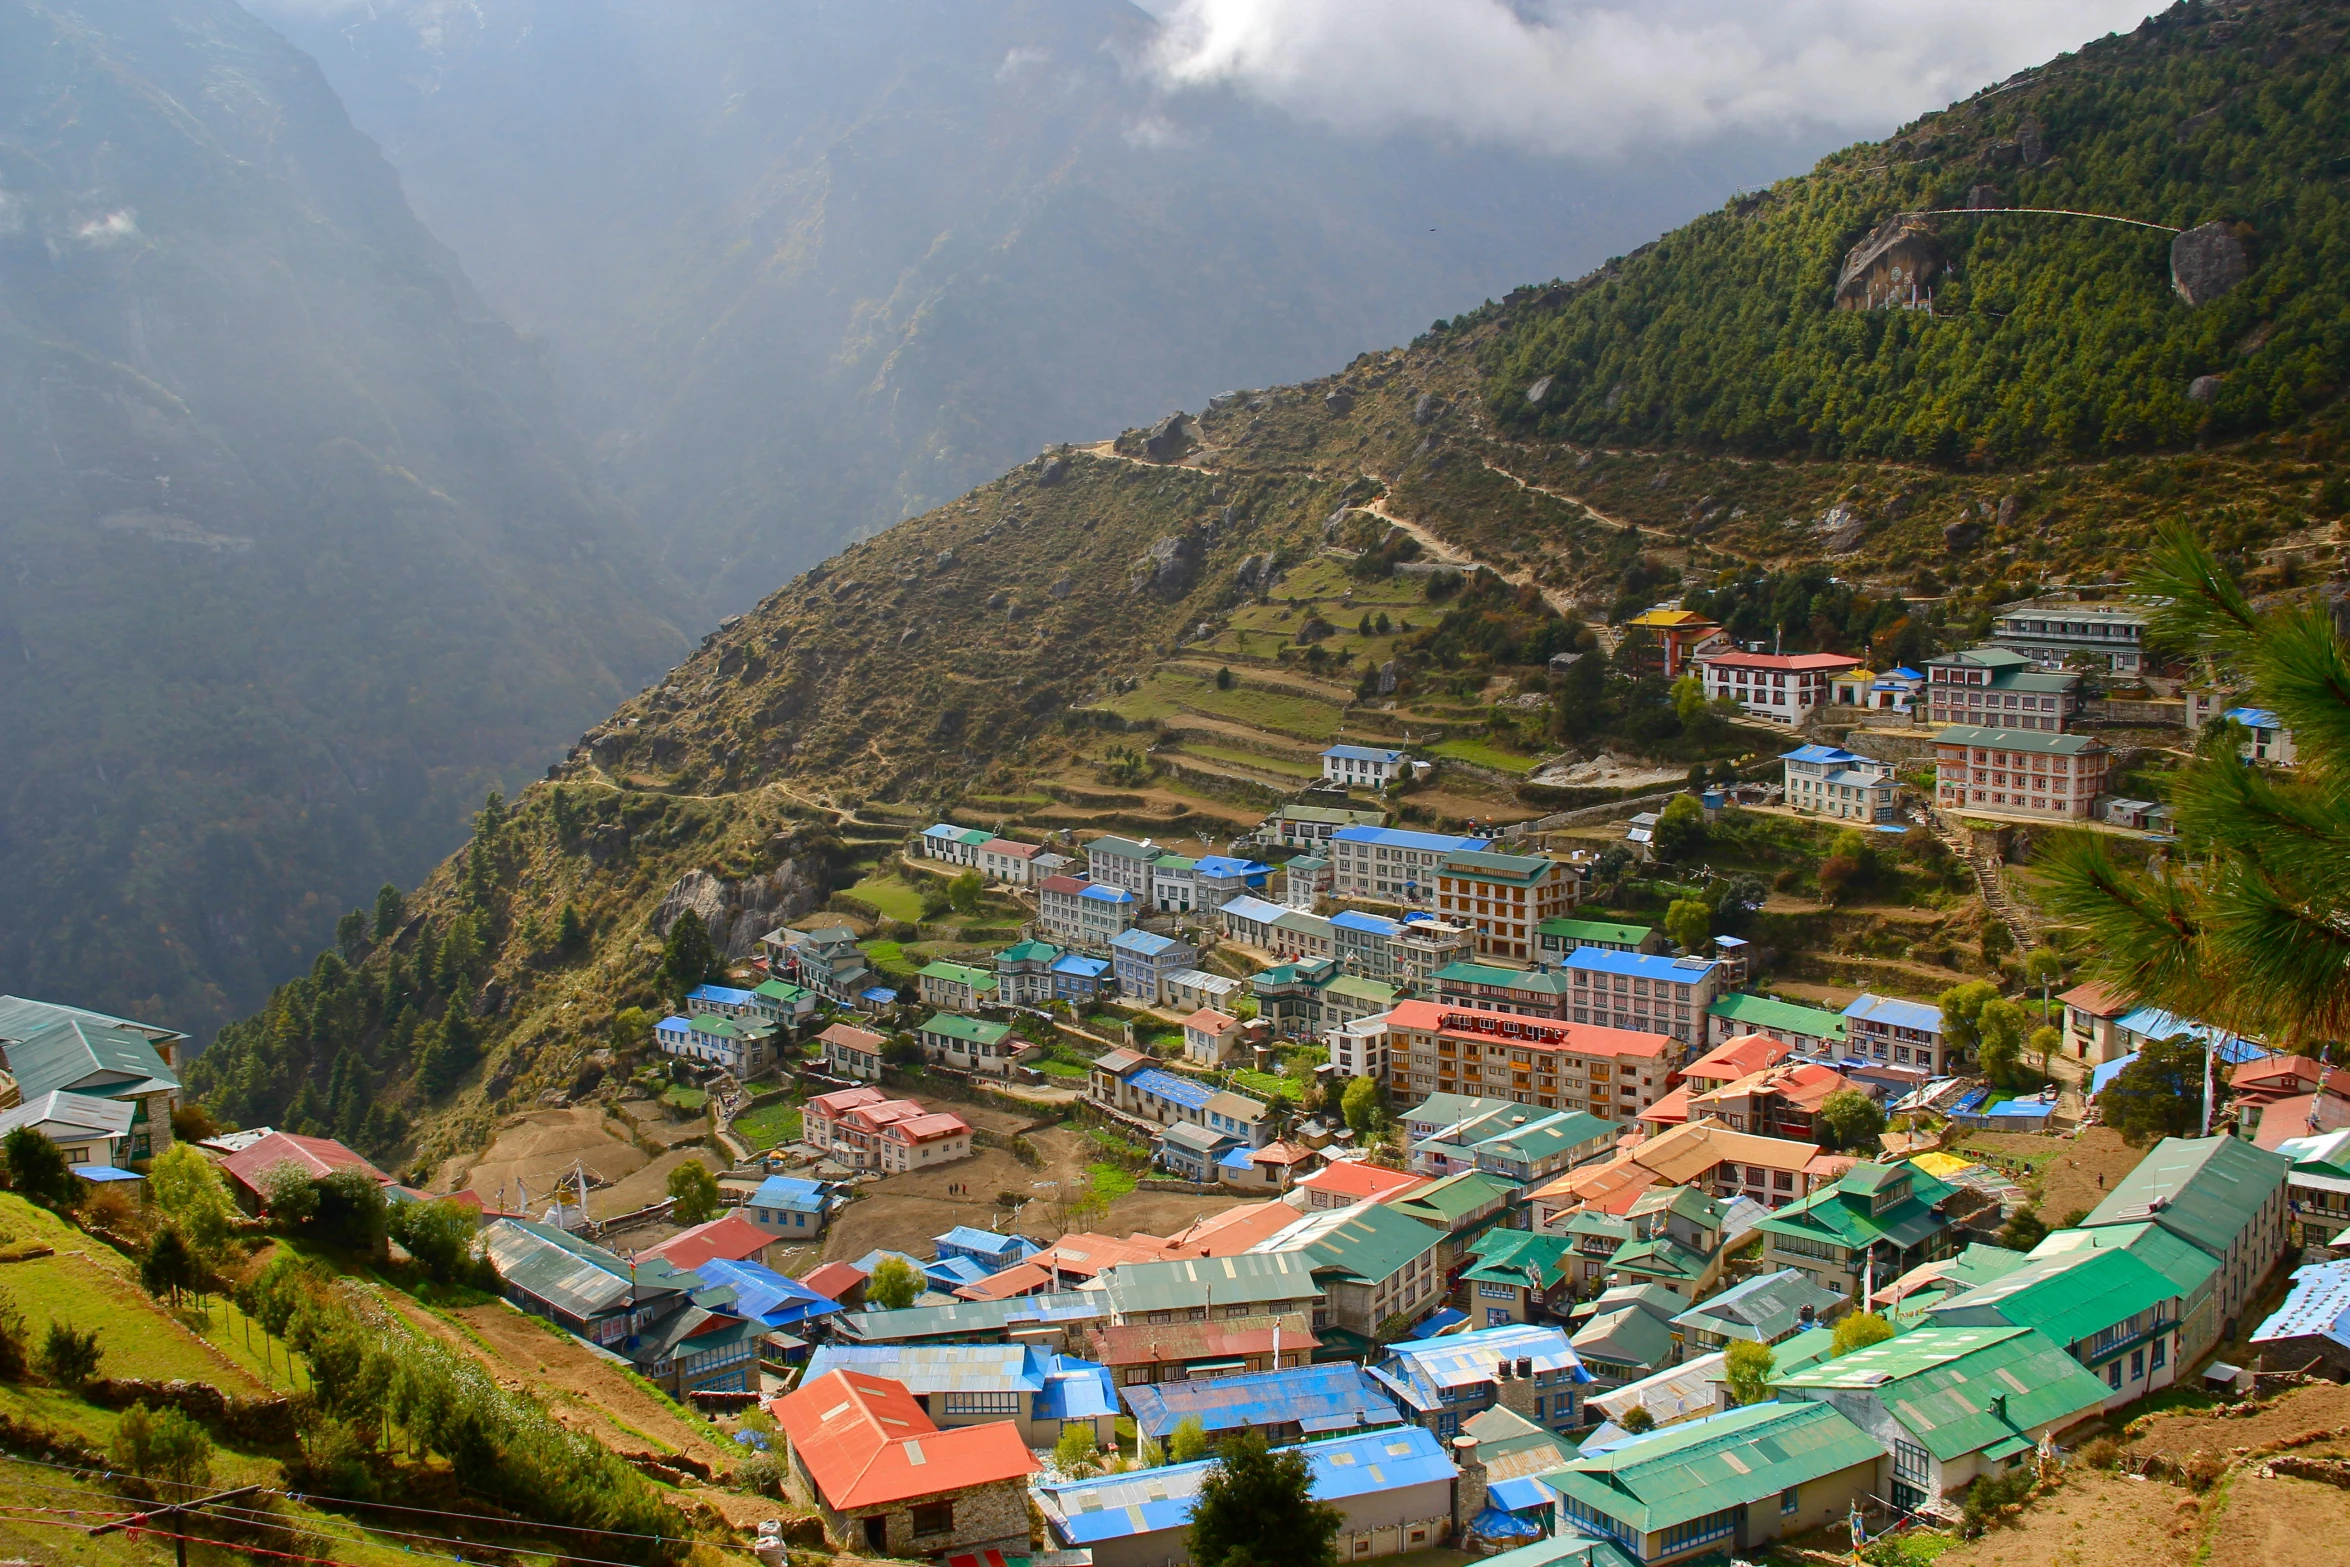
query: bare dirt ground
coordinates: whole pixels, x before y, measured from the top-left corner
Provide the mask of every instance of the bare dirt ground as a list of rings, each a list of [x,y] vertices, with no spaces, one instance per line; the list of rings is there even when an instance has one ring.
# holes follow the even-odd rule
[[[655,1159],[623,1137],[595,1105],[527,1112],[503,1124],[489,1149],[468,1167],[462,1158],[444,1164],[438,1184],[443,1191],[469,1189],[494,1207],[501,1200],[518,1205],[525,1187],[534,1210],[550,1202],[553,1188],[578,1166],[590,1175],[589,1209],[592,1217],[605,1218],[647,1206],[665,1196],[668,1172],[690,1159],[717,1162],[695,1134]]]
[[[1548,766],[1533,774],[1529,781],[1546,786],[1632,789],[1652,789],[1678,784],[1686,778],[1688,770],[1642,765],[1608,753],[1585,760]]]
[[[2189,1494],[2171,1485],[2087,1470],[2068,1477],[2064,1485],[2010,1521],[1937,1557],[1937,1567],[2190,1567],[2198,1560],[2199,1515],[2179,1507]],[[2243,1560],[2241,1567],[2252,1567],[2257,1558]]]
[[[2119,1180],[2136,1167],[2149,1150],[2130,1147],[2113,1128],[2091,1127],[2075,1138],[2023,1133],[1969,1133],[1953,1151],[1997,1154],[2034,1161],[2039,1170],[2038,1201],[2042,1218],[2053,1228],[2077,1211],[2093,1209]]]
[[[2203,1560],[2217,1567],[2240,1563],[2271,1567],[2336,1567],[2350,1557],[2350,1493],[2322,1483],[2281,1476],[2263,1478],[2257,1469],[2243,1474],[2229,1489],[2209,1527]]]
[[[2227,1458],[2240,1448],[2254,1448],[2314,1432],[2350,1429],[2350,1387],[2327,1384],[2290,1389],[2267,1403],[2258,1413],[2243,1417],[2227,1417],[2205,1411],[2182,1411],[2155,1416],[2130,1446],[2133,1453],[2179,1458],[2200,1451]],[[2318,1452],[2326,1449],[2314,1446],[2296,1451]],[[2350,1559],[2350,1549],[2345,1549],[2343,1559]]]

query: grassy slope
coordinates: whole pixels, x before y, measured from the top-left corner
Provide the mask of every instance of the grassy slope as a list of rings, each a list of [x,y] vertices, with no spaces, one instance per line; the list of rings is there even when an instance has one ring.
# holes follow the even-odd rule
[[[1527,370],[1526,345],[1593,291],[1529,290],[1403,349],[1364,355],[1336,377],[1247,395],[1199,416],[1197,449],[1169,464],[1103,450],[1048,454],[785,585],[677,670],[666,685],[626,703],[556,770],[581,825],[556,831],[543,784],[522,798],[490,943],[505,1010],[486,1022],[485,1061],[448,1102],[422,1105],[432,1152],[477,1143],[495,1116],[570,1080],[616,1004],[651,1004],[646,918],[682,872],[701,867],[730,879],[809,855],[809,826],[842,805],[905,827],[962,803],[972,819],[1186,836],[1227,834],[1330,735],[1399,735],[1487,744],[1482,670],[1434,671],[1394,711],[1350,701],[1362,664],[1391,651],[1396,637],[1358,634],[1365,610],[1427,627],[1437,616],[1408,578],[1359,582],[1325,548],[1376,543],[1391,515],[1591,613],[1616,601],[1631,570],[1691,581],[1822,558],[1815,518],[1839,504],[1867,525],[1835,571],[1892,593],[1931,567],[1947,596],[1918,610],[1954,641],[1990,606],[2045,576],[2102,581],[2123,570],[2158,518],[2191,514],[2266,587],[2335,566],[2338,545],[2311,511],[2326,481],[2342,476],[2338,401],[2232,442],[2009,466],[1590,444],[1489,402]],[[2080,126],[2122,75],[2215,51],[2232,70],[2259,50],[2176,28],[2138,49],[2086,54],[2033,90],[2044,122]],[[1160,773],[1108,783],[1104,748],[1150,744],[1119,725],[1162,725],[1177,742]],[[591,916],[593,952],[571,963],[549,962],[542,933],[567,897]],[[1772,194],[1771,212],[1849,191],[1854,153]],[[1166,540],[1189,540],[1197,570],[1165,591],[1137,583],[1146,552]],[[1315,675],[1290,641],[1310,602],[1337,630],[1322,646],[1355,658]],[[462,866],[450,861],[418,900],[432,922],[454,910]],[[1886,383],[1881,396],[1925,410],[1939,387],[1920,377]],[[324,1066],[295,1047],[264,1074],[282,1086]],[[1261,555],[1279,563],[1269,593],[1244,593],[1236,574]],[[403,1062],[388,1054],[372,1061],[390,1095],[406,1096]],[[1972,551],[1953,551],[1943,529],[1963,517],[1984,534]],[[626,827],[625,853],[596,850],[594,832]],[[1732,278],[1684,274],[1690,292],[1734,287]],[[1816,272],[1838,249],[1787,250]],[[1609,328],[1638,342],[1642,320],[1627,312]]]

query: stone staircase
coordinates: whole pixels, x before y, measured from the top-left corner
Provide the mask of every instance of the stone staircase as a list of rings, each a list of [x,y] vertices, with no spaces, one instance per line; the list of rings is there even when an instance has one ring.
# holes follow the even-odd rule
[[[1939,811],[1927,806],[1923,814],[1924,821],[1945,846],[1969,866],[1988,911],[2007,926],[2021,947],[2030,947],[2041,943],[2046,923],[2042,916],[2011,891],[2004,875],[2003,862],[1993,848],[1979,841],[1976,835],[1956,827]]]

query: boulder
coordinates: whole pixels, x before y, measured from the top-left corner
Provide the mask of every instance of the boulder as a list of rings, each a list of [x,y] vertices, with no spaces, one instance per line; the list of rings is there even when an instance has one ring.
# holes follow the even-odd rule
[[[1377,693],[1381,696],[1393,695],[1397,691],[1401,674],[1399,662],[1391,658],[1377,667]]]
[[[2186,394],[2190,401],[2202,404],[2213,402],[2220,393],[2225,378],[2221,375],[2207,374],[2193,378],[2189,383]]]
[[[1181,457],[1193,444],[1192,422],[1186,413],[1176,412],[1163,418],[1149,430],[1142,443],[1145,455],[1155,462],[1171,462]]]
[[[2012,492],[2001,498],[1997,507],[1995,520],[1998,526],[2003,529],[2011,527],[2015,522],[2020,512],[2020,497]]]
[[[2179,234],[2172,243],[2170,257],[2172,285],[2181,298],[2193,306],[2222,297],[2245,279],[2250,269],[2247,251],[2231,225],[2215,219]]]
[[[2045,129],[2035,115],[2026,114],[2016,127],[2016,142],[2021,163],[2027,167],[2037,167],[2046,160],[2048,153]]]
[[[956,552],[950,547],[938,551],[934,561],[939,569],[951,568],[956,563]]]
[[[1335,389],[1325,395],[1324,404],[1327,411],[1334,415],[1341,416],[1350,413],[1354,405],[1354,399],[1350,393]]]
[[[1442,415],[1445,408],[1443,400],[1430,393],[1421,393],[1416,400],[1412,414],[1413,423],[1424,427]]]
[[[1814,520],[1813,527],[1820,539],[1820,548],[1829,555],[1848,554],[1859,546],[1869,527],[1867,519],[1856,514],[1847,506],[1839,504],[1827,509]]]
[[[1985,530],[1981,523],[1971,518],[1963,517],[1944,527],[1943,534],[1945,545],[1952,553],[1966,553],[1982,540]]]
[[[1037,475],[1037,484],[1048,487],[1061,483],[1067,476],[1069,469],[1066,459],[1056,455],[1046,460]]]
[[[1058,601],[1068,598],[1074,591],[1074,583],[1072,578],[1064,576],[1055,580],[1048,588],[1049,595]]]
[[[1235,572],[1235,583],[1246,591],[1254,591],[1268,584],[1271,578],[1272,558],[1268,553],[1251,554],[1240,563]]]
[[[1163,535],[1130,566],[1130,591],[1152,591],[1164,597],[1175,597],[1188,590],[1196,574],[1202,551],[1195,535]]]
[[[1525,399],[1531,405],[1539,405],[1543,400],[1554,383],[1554,377],[1544,376],[1531,383],[1525,390]]]
[[[1913,213],[1897,213],[1879,223],[1863,240],[1848,251],[1837,280],[1834,305],[1839,310],[1871,309],[1905,301],[1914,288],[1932,278],[1939,270],[1944,257],[1928,219]]]

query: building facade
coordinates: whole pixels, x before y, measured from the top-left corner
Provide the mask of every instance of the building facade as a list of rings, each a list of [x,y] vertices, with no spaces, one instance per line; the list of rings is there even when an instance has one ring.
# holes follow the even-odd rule
[[[1489,839],[1390,828],[1350,827],[1333,832],[1330,842],[1334,896],[1429,908],[1436,895],[1439,868],[1450,855],[1489,849]]]
[[[1708,701],[1732,701],[1750,715],[1791,727],[1799,727],[1817,710],[1830,704],[1832,678],[1858,666],[1857,659],[1835,653],[1779,654],[1725,651],[1699,655],[1693,662],[1702,677]]]
[[[2098,740],[2078,734],[2050,734],[1961,726],[1943,730],[1936,738],[1938,803],[1951,810],[1971,809],[2060,820],[2090,819],[2096,797],[2104,792],[2110,754]]]

